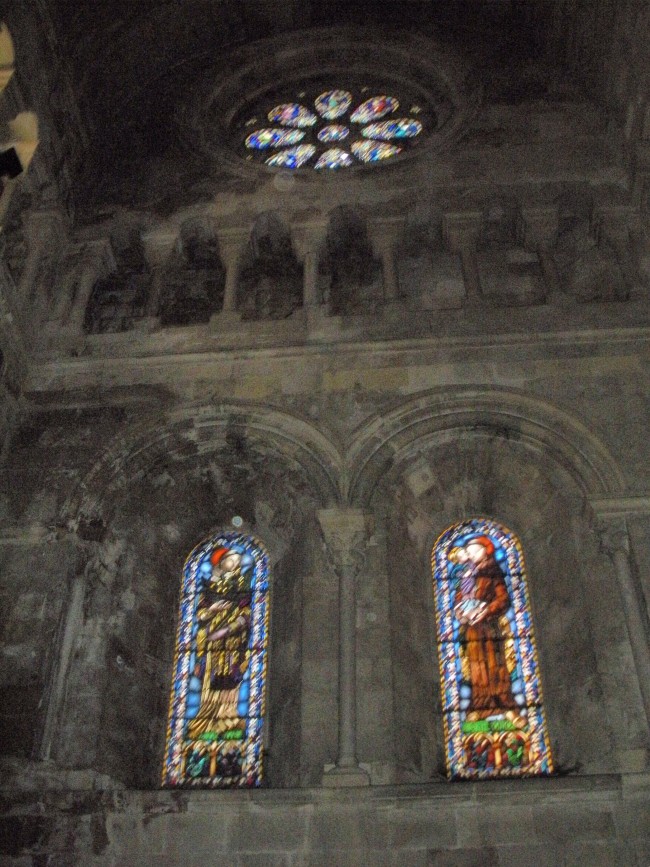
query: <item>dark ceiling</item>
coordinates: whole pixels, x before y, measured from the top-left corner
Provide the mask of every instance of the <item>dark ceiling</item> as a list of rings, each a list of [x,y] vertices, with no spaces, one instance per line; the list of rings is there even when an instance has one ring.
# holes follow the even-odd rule
[[[544,95],[544,69],[551,69],[555,61],[548,50],[556,0],[353,0],[106,0],[36,0],[50,12],[60,52],[68,59],[76,100],[89,137],[88,159],[84,160],[85,178],[77,179],[77,189],[84,188],[86,200],[111,198],[113,180],[142,177],[144,164],[163,157],[179,145],[174,129],[179,106],[189,103],[200,81],[213,74],[235,48],[255,41],[313,27],[338,25],[361,26],[381,31],[405,31],[432,37],[455,48],[478,73],[488,98],[513,100],[523,80],[529,89],[532,65],[540,96]]]

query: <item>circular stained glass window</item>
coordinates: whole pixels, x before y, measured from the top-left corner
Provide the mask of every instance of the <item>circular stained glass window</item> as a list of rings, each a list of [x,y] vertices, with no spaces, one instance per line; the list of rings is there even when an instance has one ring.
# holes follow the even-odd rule
[[[369,89],[364,87],[357,95],[353,90],[337,89],[327,90],[308,100],[305,93],[300,94],[297,101],[287,101],[265,109],[261,125],[258,118],[248,119],[243,144],[249,159],[260,161],[271,167],[290,169],[310,167],[320,171],[331,171],[356,165],[386,161],[409,149],[423,133],[424,125],[417,117],[421,109],[413,103],[405,110],[396,97],[386,93],[368,94]]]

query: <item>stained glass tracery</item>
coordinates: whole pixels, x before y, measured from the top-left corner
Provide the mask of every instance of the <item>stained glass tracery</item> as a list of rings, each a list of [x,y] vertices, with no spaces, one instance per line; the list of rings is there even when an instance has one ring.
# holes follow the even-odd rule
[[[495,522],[485,519],[472,519],[454,525],[442,534],[433,549],[432,564],[447,766],[451,779],[478,779],[552,774],[553,766],[544,713],[540,675],[530,609],[522,548],[514,534]]]
[[[381,94],[368,98],[355,96],[353,91],[338,88],[321,92],[311,100],[280,103],[266,113],[267,118],[276,127],[255,129],[256,119],[251,117],[244,125],[248,130],[244,140],[244,147],[251,152],[272,151],[264,160],[267,166],[294,169],[310,164],[313,168],[334,170],[360,163],[374,163],[394,157],[410,146],[413,140],[425,130],[422,122],[411,117],[403,117],[392,120],[380,120],[398,110],[400,103],[393,95]],[[361,135],[364,140],[355,140],[348,148],[345,140],[350,136],[351,124],[356,136]],[[390,144],[391,140],[399,140],[401,146]],[[305,100],[306,94],[303,90],[298,99]],[[422,110],[414,105],[413,114]],[[370,88],[362,87],[361,93],[367,92]],[[354,104],[360,97],[361,101],[354,109]]]
[[[258,540],[236,533],[224,533],[208,539],[194,549],[184,566],[162,785],[222,788],[259,786],[263,778],[262,736],[265,710],[265,689],[269,610],[269,557]]]

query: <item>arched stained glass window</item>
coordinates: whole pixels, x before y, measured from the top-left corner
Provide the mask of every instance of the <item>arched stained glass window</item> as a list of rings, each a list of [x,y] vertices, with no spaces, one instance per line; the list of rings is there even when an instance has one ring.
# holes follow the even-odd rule
[[[234,533],[223,533],[205,540],[192,551],[184,566],[162,785],[223,788],[259,786],[263,778],[262,736],[264,719],[269,610],[269,573],[268,556],[258,539]]]
[[[529,602],[523,554],[519,541],[509,530],[493,521],[481,518],[464,521],[449,528],[440,537],[433,548],[432,563],[447,766],[451,779],[479,779],[552,774],[553,767],[543,708],[541,683]]]

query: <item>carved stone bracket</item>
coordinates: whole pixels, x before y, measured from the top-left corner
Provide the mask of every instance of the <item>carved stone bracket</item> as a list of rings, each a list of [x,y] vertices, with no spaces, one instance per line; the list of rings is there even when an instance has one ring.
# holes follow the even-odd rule
[[[367,516],[363,511],[356,509],[343,509],[333,508],[318,511],[318,518],[325,543],[337,573],[349,570],[358,571],[363,564],[365,557],[364,551],[368,533],[368,523]]]
[[[393,219],[376,221],[370,225],[370,234],[374,255],[382,262],[382,269],[384,292],[384,300],[389,303],[396,301],[399,292],[396,257],[396,246],[403,228],[403,221]]]
[[[481,299],[481,292],[476,255],[476,250],[481,231],[482,221],[482,215],[480,211],[462,211],[464,212],[446,213],[443,217],[443,237],[450,252],[457,254],[461,259],[467,297],[476,302]]]
[[[75,334],[81,334],[87,306],[95,283],[101,278],[107,275],[117,268],[110,242],[107,238],[80,242],[77,246],[77,265],[74,276],[74,283],[70,288],[66,326]]]

